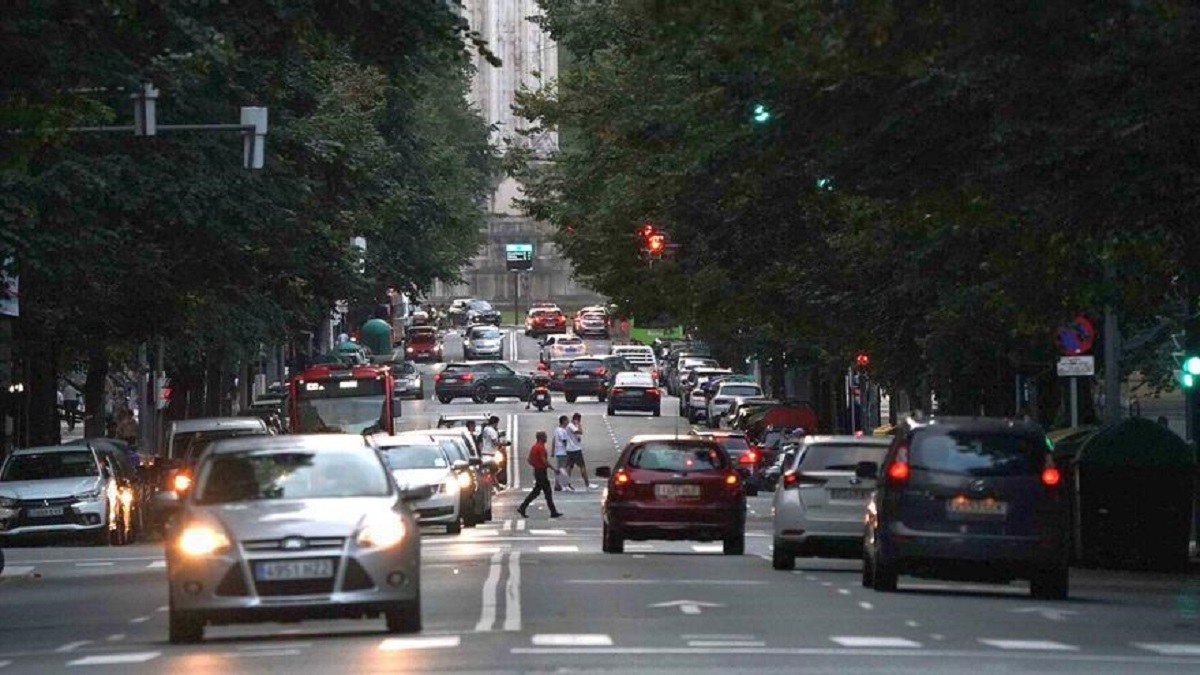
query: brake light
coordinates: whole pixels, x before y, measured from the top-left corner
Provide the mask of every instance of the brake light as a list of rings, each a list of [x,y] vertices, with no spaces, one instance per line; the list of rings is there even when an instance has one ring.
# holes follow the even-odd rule
[[[725,477],[724,481],[727,486],[733,486],[737,485],[739,481],[739,476],[735,473],[728,473]]]
[[[180,472],[175,475],[172,481],[172,489],[177,493],[183,493],[188,491],[191,487],[193,482],[191,477],[188,473]]]
[[[886,471],[887,478],[892,482],[897,483],[901,483],[907,481],[911,472],[908,457],[908,446],[902,444],[897,450],[896,454],[892,462],[888,467]]]
[[[442,379],[442,375],[443,374],[439,373],[435,375],[435,383],[441,381]]]
[[[653,398],[658,398],[662,395],[658,388],[651,387],[646,390],[646,394]]]
[[[622,486],[628,484],[630,481],[630,477],[626,472],[622,471],[618,471],[614,476],[614,480],[617,485]]]
[[[1051,456],[1047,454],[1045,462],[1045,466],[1041,474],[1041,480],[1044,485],[1048,487],[1054,487],[1060,484],[1061,480],[1061,473],[1055,465]]]
[[[799,478],[794,470],[789,470],[783,474],[783,485],[785,489],[789,489],[797,487],[799,483]]]
[[[605,376],[607,373],[607,369],[602,367],[593,371],[595,375],[601,376]]]
[[[473,373],[468,372],[461,375],[460,379],[464,381],[470,381],[474,379]]]
[[[817,486],[824,485],[827,481],[827,479],[806,474],[793,470],[789,470],[783,474],[783,480],[785,489],[795,488],[800,486],[807,485]]]
[[[610,393],[614,395],[619,394],[624,392],[624,388],[614,387],[611,391]]]
[[[754,464],[758,461],[758,457],[757,453],[753,450],[749,450],[740,456],[739,461],[742,464]]]

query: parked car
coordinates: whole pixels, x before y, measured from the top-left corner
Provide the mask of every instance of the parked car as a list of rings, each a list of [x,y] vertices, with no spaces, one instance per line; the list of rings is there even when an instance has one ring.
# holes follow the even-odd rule
[[[541,352],[541,361],[548,362],[558,359],[573,358],[586,355],[587,349],[583,340],[577,336],[564,334],[551,334],[544,339]]]
[[[465,518],[460,492],[472,487],[472,477],[468,460],[451,457],[438,441],[429,435],[416,431],[394,435],[377,434],[372,437],[373,445],[380,450],[397,486],[414,496],[408,504],[417,516],[420,525],[444,525],[447,534],[460,534]]]
[[[581,396],[596,396],[601,403],[607,399],[608,393],[609,371],[603,358],[593,357],[572,359],[562,374],[562,390],[568,403],[573,403]]]
[[[690,371],[681,381],[679,393],[680,401],[680,415],[688,418],[690,423],[694,423],[706,413],[707,398],[703,397],[703,390],[697,391],[698,385],[712,378],[721,377],[731,374],[733,370],[726,368],[699,367]],[[702,394],[698,398],[694,397],[694,393]]]
[[[393,392],[396,397],[405,397],[420,400],[424,399],[423,377],[417,365],[412,361],[403,361],[398,363],[394,363],[391,367],[395,384]]]
[[[172,643],[201,642],[207,624],[384,616],[388,632],[411,633],[421,630],[420,538],[417,521],[404,499],[408,496],[397,489],[379,453],[360,435],[324,434],[233,438],[214,443],[199,466],[195,488],[184,498],[176,526],[171,529],[166,544],[169,638]]]
[[[618,373],[607,395],[607,416],[613,416],[618,412],[631,410],[636,411],[649,412],[656,417],[661,416],[661,392],[648,373],[636,371]]]
[[[494,462],[484,462],[479,451],[475,439],[465,427],[449,427],[443,428],[420,430],[422,434],[427,434],[438,441],[452,458],[467,460],[472,479],[470,488],[465,488],[459,493],[462,497],[463,525],[467,527],[492,520],[492,493],[498,487],[495,475],[496,467]]]
[[[763,394],[762,387],[755,382],[730,378],[717,383],[712,389],[712,393],[707,399],[705,420],[708,427],[714,429],[719,427],[721,419],[729,412],[730,405],[737,397],[746,397],[761,398]]]
[[[151,527],[152,500],[159,483],[151,458],[139,455],[133,446],[119,439],[106,437],[88,437],[67,441],[65,445],[92,447],[104,457],[111,457],[111,465],[116,471],[118,479],[127,481],[132,488],[129,512],[133,528],[132,539],[140,539]]]
[[[1061,599],[1068,595],[1068,549],[1071,538],[1066,524],[1068,500],[1045,433],[1036,423],[1006,419],[934,417],[903,422],[897,429],[881,467],[864,466],[855,473],[861,478],[878,478],[877,488],[867,508],[863,552],[863,585],[879,591],[895,591],[900,574],[999,582],[1029,578],[1031,593],[1036,598]]]
[[[23,448],[11,451],[0,466],[0,539],[5,541],[51,535],[81,536],[98,545],[121,545],[131,543],[135,537],[136,471],[122,454],[86,444]]]
[[[490,324],[498,327],[501,322],[501,312],[494,307],[490,302],[478,299],[474,299],[467,303],[466,314],[466,324]]]
[[[536,307],[529,310],[526,320],[525,334],[530,337],[537,337],[545,335],[565,333],[567,322],[565,315],[556,307]]]
[[[603,524],[602,549],[605,553],[623,553],[625,541],[654,539],[722,541],[725,555],[740,555],[744,553],[746,499],[739,476],[725,451],[714,440],[692,436],[644,435],[635,437],[626,445],[613,468],[601,467],[596,474],[608,479],[601,506]]]
[[[463,340],[464,360],[472,360],[485,359],[502,360],[504,351],[503,346],[503,334],[494,326],[485,324],[469,327]]]
[[[860,557],[862,553],[862,526],[867,504],[875,487],[875,479],[857,476],[860,463],[866,462],[881,465],[889,444],[889,439],[870,437],[808,435],[800,442],[791,462],[784,470],[773,500],[773,521],[774,539],[772,563],[776,570],[793,570],[796,557],[814,555]]]
[[[518,373],[504,363],[490,362],[450,363],[435,377],[435,397],[444,404],[452,402],[454,398],[468,397],[477,403],[493,402],[499,397],[515,397],[522,401],[526,400],[532,392],[533,386],[532,378],[528,375]]]
[[[416,326],[409,329],[405,338],[404,355],[405,359],[413,361],[442,362],[444,356],[444,348],[440,332],[432,326]]]

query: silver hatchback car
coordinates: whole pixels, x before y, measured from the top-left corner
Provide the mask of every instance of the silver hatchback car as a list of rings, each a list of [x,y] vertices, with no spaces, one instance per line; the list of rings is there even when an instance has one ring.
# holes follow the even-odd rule
[[[184,496],[166,544],[169,591],[169,638],[173,644],[202,641],[206,624],[330,618],[384,617],[389,632],[415,632],[421,630],[420,539],[417,523],[379,454],[360,435],[245,436],[216,442],[200,457],[194,487]]]
[[[774,495],[772,510],[774,530],[772,564],[776,570],[792,570],[797,556],[836,555],[859,558],[862,553],[862,536],[865,511],[875,486],[875,479],[857,477],[856,472],[861,462],[882,463],[891,438],[818,435],[805,437],[790,464],[784,467]]]

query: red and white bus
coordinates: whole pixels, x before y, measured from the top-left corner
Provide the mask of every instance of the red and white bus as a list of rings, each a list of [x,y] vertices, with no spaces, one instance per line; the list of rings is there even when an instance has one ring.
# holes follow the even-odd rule
[[[395,419],[401,415],[400,402],[393,396],[394,380],[390,367],[373,365],[348,366],[337,364],[322,364],[312,366],[292,377],[289,383],[289,414],[292,433],[352,433],[367,434],[381,432],[395,434]]]

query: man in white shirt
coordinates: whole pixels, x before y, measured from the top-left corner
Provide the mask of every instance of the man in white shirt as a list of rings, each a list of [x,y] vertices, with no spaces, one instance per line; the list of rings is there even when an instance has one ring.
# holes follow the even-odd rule
[[[598,487],[589,482],[583,454],[582,427],[581,414],[575,413],[572,417],[571,422],[567,428],[569,439],[567,444],[566,463],[566,476],[569,485],[570,474],[572,467],[578,466],[582,477],[585,490],[589,490]]]
[[[496,460],[497,472],[496,477],[498,483],[505,483],[506,472],[501,468],[506,460],[505,445],[501,439],[498,431],[499,417],[491,415],[481,434],[480,454],[485,457],[489,456]]]
[[[564,489],[574,491],[569,482],[568,463],[568,450],[570,446],[572,435],[568,427],[569,420],[566,415],[561,415],[558,420],[559,426],[555,429],[553,439],[553,452],[557,468],[555,475],[555,491],[560,491]]]

